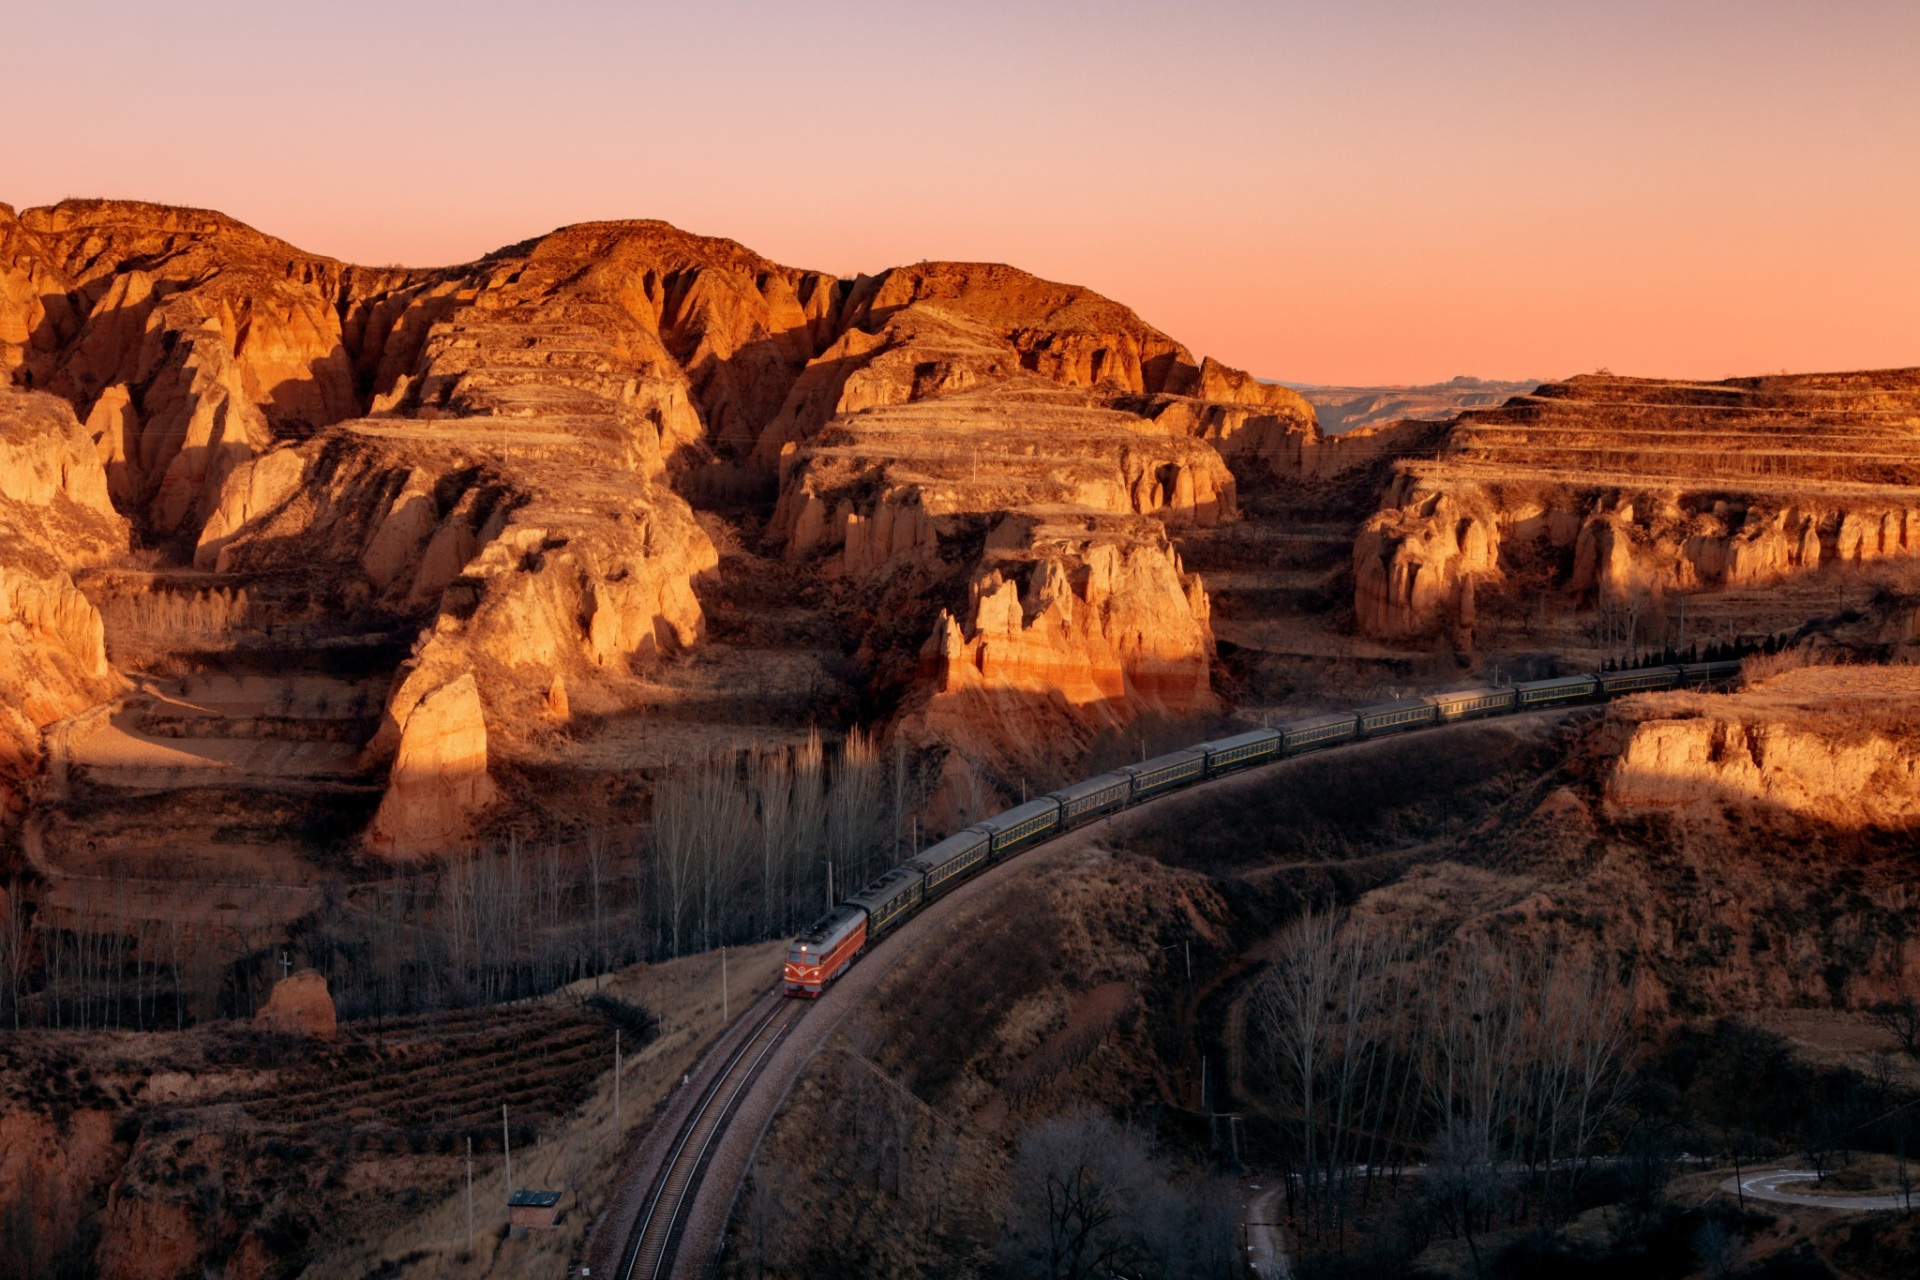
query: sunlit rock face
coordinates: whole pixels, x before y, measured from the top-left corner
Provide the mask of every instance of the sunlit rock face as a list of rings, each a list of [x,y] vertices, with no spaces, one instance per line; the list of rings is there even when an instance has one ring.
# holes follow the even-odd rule
[[[1815,821],[1845,830],[1906,830],[1920,827],[1920,745],[1911,733],[1909,718],[1920,704],[1920,675],[1911,669],[1825,667],[1790,672],[1767,680],[1738,698],[1677,697],[1651,701],[1622,713],[1624,743],[1605,780],[1608,812],[1618,817],[1660,811],[1685,821],[1725,827],[1732,812],[1765,827],[1794,819]]]
[[[476,679],[468,672],[421,697],[405,714],[388,787],[368,837],[371,848],[390,857],[403,858],[443,852],[464,846],[472,840],[472,818],[494,799],[494,788],[487,772],[487,732]]]
[[[963,585],[966,603],[929,611],[904,697],[903,728],[915,739],[955,746],[1006,774],[1009,742],[1072,741],[1150,712],[1185,715],[1216,706],[1208,675],[1212,646],[1205,586],[1179,564],[1165,530],[1238,519],[1237,463],[1300,475],[1301,440],[1319,440],[1310,407],[1292,393],[1191,354],[1116,302],[1004,267],[932,262],[856,282],[844,307],[840,337],[808,366],[761,437],[755,462],[777,470],[779,498],[769,531],[784,540],[787,558],[890,600],[907,584],[936,580]]]
[[[50,395],[0,389],[0,691],[0,830],[17,818],[27,781],[40,765],[41,731],[111,695],[121,684],[107,660],[101,615],[71,580],[72,570],[108,562],[127,547],[127,523],[113,511],[101,462],[68,404]]]
[[[273,1034],[329,1038],[337,1032],[337,1014],[325,977],[314,969],[304,969],[289,974],[274,984],[268,1002],[255,1013],[252,1022],[253,1029]]]
[[[1472,633],[1476,597],[1543,589],[1575,608],[1667,595],[1783,584],[1827,565],[1862,565],[1920,557],[1920,464],[1911,447],[1920,418],[1920,373],[1899,370],[1865,374],[1784,376],[1689,384],[1595,376],[1546,385],[1501,407],[1464,414],[1447,428],[1434,459],[1408,459],[1354,548],[1355,613],[1364,634],[1389,638]]]
[[[1121,532],[1051,524],[1029,527],[1005,557],[989,556],[991,567],[970,585],[970,607],[964,620],[943,613],[924,651],[936,695],[999,689],[1061,694],[1067,704],[1089,716],[1119,720],[1139,709],[1184,714],[1213,707],[1206,662],[1211,645],[1204,588],[1196,575],[1186,575],[1164,541],[1143,530],[1130,540]]]

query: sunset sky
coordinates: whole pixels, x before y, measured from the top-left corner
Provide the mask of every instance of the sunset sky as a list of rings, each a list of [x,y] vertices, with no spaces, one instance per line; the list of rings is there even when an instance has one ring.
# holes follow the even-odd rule
[[[20,208],[73,195],[114,195],[217,208],[304,247],[357,262],[427,265],[462,260],[571,221],[646,216],[734,238],[783,263],[851,274],[923,258],[1000,260],[1116,296],[1192,347],[1269,378],[1363,383],[1558,376],[1595,369],[1708,379],[1749,372],[1920,364],[1920,2],[1663,3],[805,3],[453,2],[115,4],[66,0],[5,10],[9,126],[0,138],[0,198]]]

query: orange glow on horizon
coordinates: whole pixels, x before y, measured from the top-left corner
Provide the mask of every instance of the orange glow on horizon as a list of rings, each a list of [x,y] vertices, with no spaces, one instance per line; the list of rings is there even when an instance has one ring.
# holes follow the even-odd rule
[[[459,262],[572,221],[643,216],[738,240],[777,261],[849,274],[929,257],[1003,261],[1114,296],[1192,348],[1269,378],[1353,384],[1560,376],[1596,368],[1675,378],[1920,364],[1920,9],[1910,3],[1286,4],[971,6],[847,3],[823,13],[730,0],[700,10],[591,2],[206,5],[186,12],[84,0],[10,15],[12,98],[18,118],[0,146],[0,197],[20,208],[73,195],[110,195],[214,207],[308,249],[367,264]]]

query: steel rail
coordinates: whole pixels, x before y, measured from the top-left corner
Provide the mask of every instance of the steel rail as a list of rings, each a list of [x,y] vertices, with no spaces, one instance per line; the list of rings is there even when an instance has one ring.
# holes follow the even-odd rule
[[[661,1165],[623,1253],[620,1280],[660,1280],[670,1269],[686,1202],[697,1191],[705,1157],[716,1134],[724,1130],[726,1121],[746,1083],[756,1075],[769,1047],[778,1042],[799,1010],[777,993],[770,993],[768,1011],[708,1078],[699,1101],[678,1130],[672,1148]],[[730,1080],[736,1083],[717,1113],[714,1102]],[[771,1023],[785,1019],[773,1037],[764,1036]],[[689,1155],[688,1146],[700,1134],[699,1148]],[[747,1061],[749,1052],[766,1040],[760,1052]]]

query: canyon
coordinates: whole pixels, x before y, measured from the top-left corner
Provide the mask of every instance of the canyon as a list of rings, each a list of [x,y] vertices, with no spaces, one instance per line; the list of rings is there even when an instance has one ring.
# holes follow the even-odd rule
[[[1352,429],[1409,420],[1445,420],[1466,410],[1497,407],[1511,397],[1531,393],[1541,380],[1504,381],[1458,376],[1441,383],[1387,386],[1348,386],[1289,383],[1314,406],[1318,423],[1328,435],[1338,435]]]
[[[1079,862],[1026,911],[1026,984],[975,992],[911,1091],[965,1109],[988,1139],[1070,1093],[1192,1111],[1210,1034],[1232,1053],[1233,977],[1269,954],[1273,923],[1319,901],[1455,938],[1520,939],[1639,957],[1634,1005],[1650,1025],[1789,1007],[1856,1011],[1907,989],[1920,973],[1903,929],[1920,778],[1910,734],[1920,613],[1920,370],[1774,375],[1697,384],[1596,374],[1534,384],[1294,391],[1196,354],[1119,302],[1001,264],[925,261],[848,278],[777,264],[740,245],[648,220],[575,224],[446,268],[361,267],[306,252],[218,213],[125,201],[0,211],[0,924],[24,911],[66,978],[16,982],[7,1011],[82,1026],[0,1060],[0,1204],[37,1178],[67,1198],[27,1206],[44,1238],[83,1242],[103,1275],[172,1274],[231,1257],[242,1274],[291,1274],[339,1187],[288,1190],[299,1150],[348,1134],[335,1171],[428,1168],[431,1198],[404,1207],[450,1223],[455,1137],[492,1116],[465,1094],[416,1135],[402,1120],[420,1062],[556,1051],[538,1120],[552,1134],[598,1090],[611,1026],[646,1029],[645,1013],[571,1001],[486,1012],[626,958],[703,946],[776,937],[827,888],[799,876],[739,933],[706,922],[711,889],[643,858],[716,778],[767,833],[767,775],[818,829],[826,878],[858,804],[892,821],[859,855],[890,857],[1052,786],[1214,734],[1444,687],[1559,675],[1716,645],[1750,653],[1745,689],[1642,697],[1524,728],[1461,730],[1444,760],[1388,742],[1352,763],[1287,764],[1302,793],[1226,815],[1183,802]],[[137,1035],[93,1029],[80,940],[114,937],[132,958]],[[304,1111],[273,1092],[332,1072],[401,1081],[379,1117],[339,1093]],[[1159,947],[1201,937],[1207,992],[1182,991]],[[815,1079],[777,1149],[839,1104]],[[601,898],[615,883],[629,936],[609,948]],[[457,983],[425,984],[427,920]],[[195,1209],[228,1176],[247,1214]],[[883,1074],[918,1071],[906,1041],[878,1055]],[[356,1183],[354,1230],[390,1227]],[[481,958],[511,929],[535,961]],[[1185,1039],[1157,1041],[1137,1016],[1143,1000]],[[675,893],[672,940],[645,915]],[[545,915],[486,915],[519,893]],[[674,1065],[699,1046],[676,1026]]]

